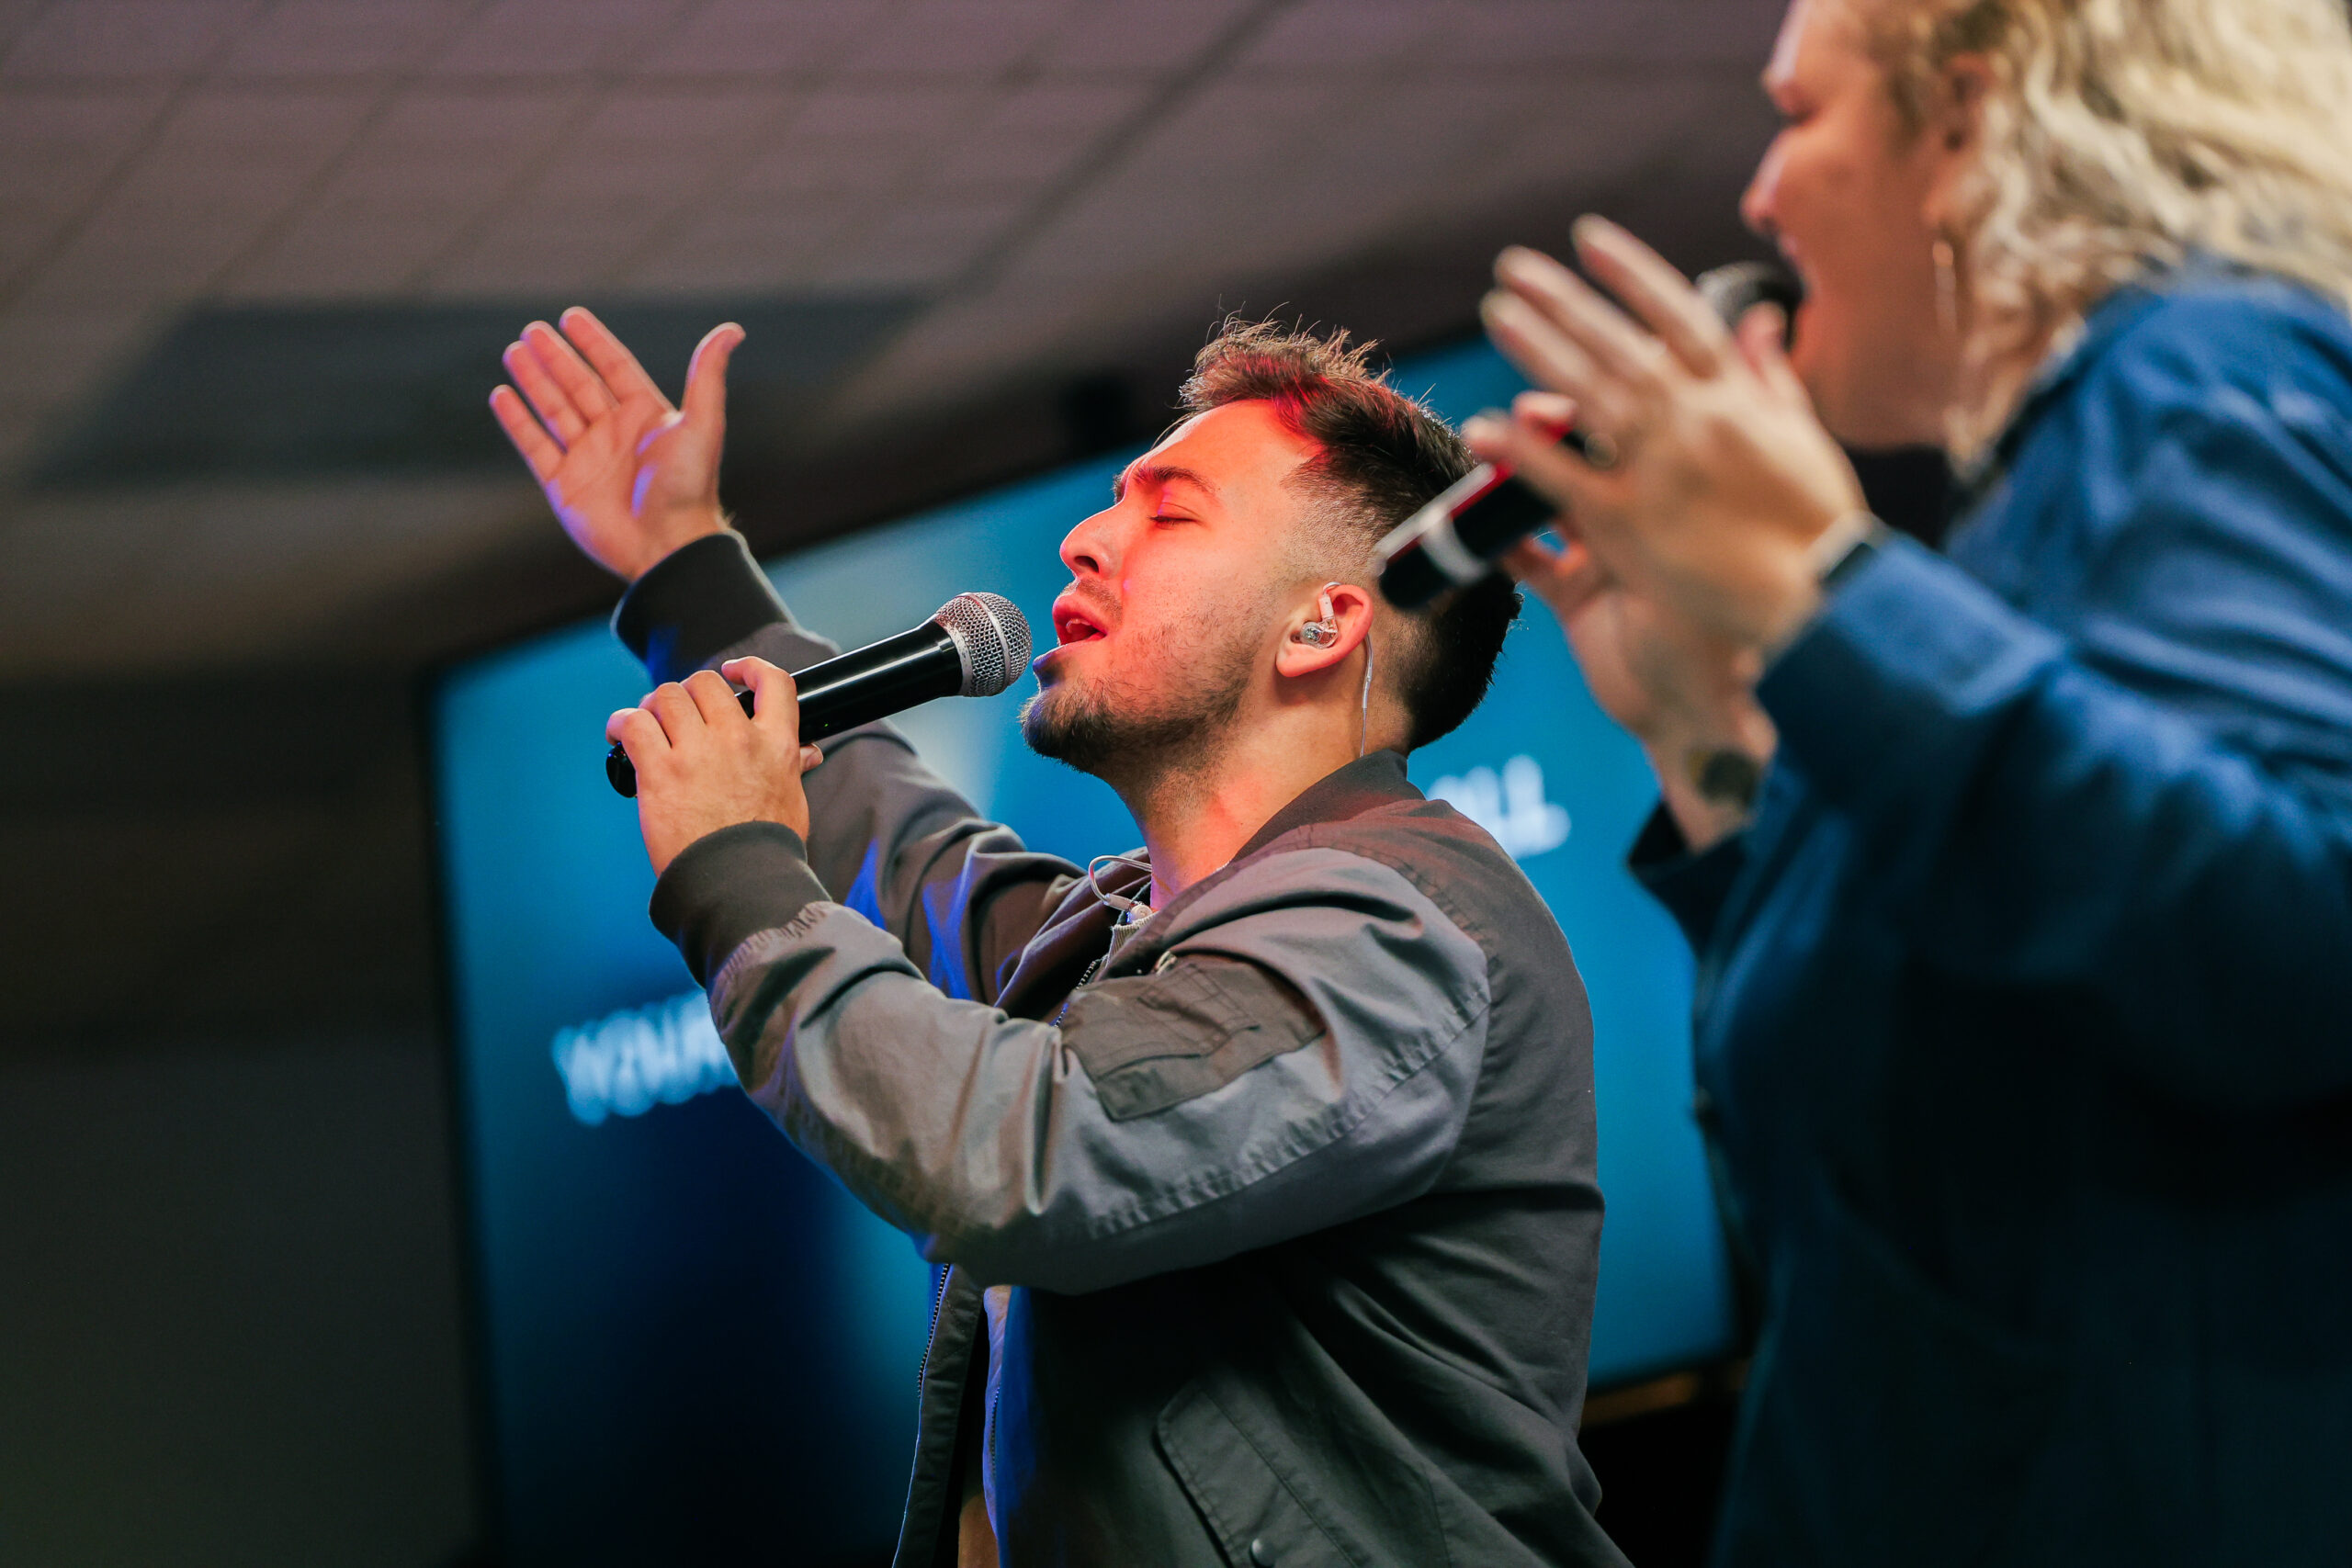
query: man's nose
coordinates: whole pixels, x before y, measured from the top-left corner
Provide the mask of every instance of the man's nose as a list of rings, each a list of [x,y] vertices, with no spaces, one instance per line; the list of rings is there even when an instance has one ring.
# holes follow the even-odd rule
[[[1075,578],[1107,578],[1114,573],[1116,548],[1110,524],[1114,513],[1109,511],[1094,513],[1073,527],[1060,544],[1059,558]]]

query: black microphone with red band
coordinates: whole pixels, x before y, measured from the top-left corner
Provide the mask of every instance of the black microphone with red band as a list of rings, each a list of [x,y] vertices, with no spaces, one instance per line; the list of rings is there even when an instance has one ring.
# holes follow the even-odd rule
[[[1484,462],[1392,531],[1378,547],[1379,589],[1399,609],[1417,610],[1494,573],[1497,560],[1521,541],[1549,525],[1559,511],[1555,504],[1504,467]],[[1771,263],[1749,262],[1715,268],[1695,280],[1700,293],[1726,323],[1734,326],[1756,304],[1773,303],[1784,310],[1792,333],[1803,288],[1792,273]],[[1598,441],[1570,427],[1560,435],[1560,444],[1603,466],[1608,455],[1595,449]]]

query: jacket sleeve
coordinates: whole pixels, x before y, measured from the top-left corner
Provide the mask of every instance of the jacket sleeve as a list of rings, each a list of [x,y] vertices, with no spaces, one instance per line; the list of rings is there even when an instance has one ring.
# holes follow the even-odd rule
[[[1158,919],[1182,919],[1155,968],[1082,988],[1055,1021],[1029,1021],[942,994],[886,931],[824,897],[788,829],[749,823],[700,840],[671,865],[655,891],[655,916],[710,988],[714,1016],[745,1088],[795,1143],[888,1223],[914,1235],[927,1259],[961,1265],[981,1280],[1079,1292],[1216,1260],[1407,1201],[1435,1185],[1458,1139],[1483,1058],[1489,1002],[1484,952],[1394,869],[1335,849],[1290,850],[1249,863]]]
[[[952,995],[989,1000],[1078,869],[1063,860],[1030,852],[1010,829],[981,818],[968,802],[922,763],[897,728],[880,722],[822,741],[825,762],[805,778],[813,825],[805,860],[832,899],[857,910],[892,935],[926,976]],[[797,625],[739,536],[730,531],[692,542],[664,558],[632,585],[614,616],[615,630],[659,683],[737,657],[759,656],[788,670],[803,670],[841,649]]]
[[[1781,730],[1783,756],[1849,825],[1889,919],[1901,923],[1919,961],[1972,981],[2034,989],[2082,1020],[2084,1042],[2175,1092],[2248,1109],[2288,1105],[2352,1089],[2352,475],[2318,446],[2258,408],[2187,411],[2153,434],[2130,471],[2085,483],[2085,504],[2112,508],[2089,572],[2079,627],[2062,639],[1943,558],[1898,540],[1843,584],[1820,619],[1768,671],[1758,695]]]

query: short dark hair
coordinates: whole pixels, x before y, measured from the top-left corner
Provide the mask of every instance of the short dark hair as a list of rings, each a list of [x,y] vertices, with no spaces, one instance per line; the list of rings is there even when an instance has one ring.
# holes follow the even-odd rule
[[[1371,364],[1376,343],[1351,344],[1350,334],[1231,317],[1199,352],[1180,399],[1188,415],[1246,400],[1266,400],[1285,428],[1320,447],[1298,476],[1331,524],[1335,543],[1366,561],[1378,540],[1469,470],[1476,460],[1453,428],[1423,403],[1400,392]],[[1406,617],[1419,632],[1403,649],[1394,682],[1408,716],[1408,750],[1422,747],[1456,728],[1486,696],[1508,628],[1520,612],[1521,597],[1509,581],[1495,577],[1457,592],[1431,611]]]

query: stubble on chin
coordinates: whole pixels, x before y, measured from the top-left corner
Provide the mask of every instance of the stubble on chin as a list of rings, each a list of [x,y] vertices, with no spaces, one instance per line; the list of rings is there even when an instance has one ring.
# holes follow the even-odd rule
[[[1193,692],[1182,705],[1145,705],[1122,701],[1118,694],[1080,689],[1067,682],[1029,698],[1019,716],[1024,740],[1036,753],[1102,780],[1118,789],[1145,788],[1168,773],[1197,768],[1211,759],[1227,737],[1243,689],[1239,682]]]
[[[1232,635],[1231,626],[1204,616],[1181,651],[1161,647],[1150,662],[1170,678],[1156,691],[1136,691],[1107,684],[1083,685],[1069,677],[1027,699],[1019,716],[1024,741],[1038,754],[1107,782],[1123,793],[1150,790],[1168,776],[1205,767],[1225,745],[1249,684],[1252,642]]]

